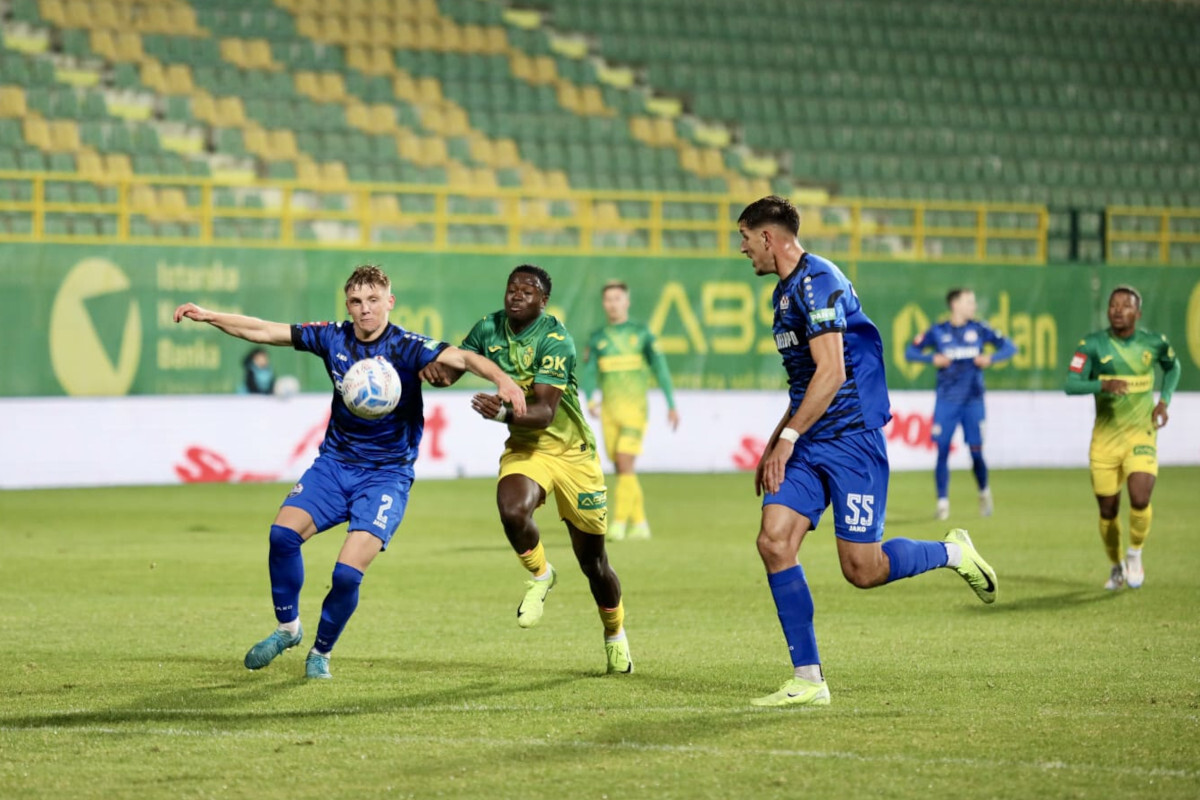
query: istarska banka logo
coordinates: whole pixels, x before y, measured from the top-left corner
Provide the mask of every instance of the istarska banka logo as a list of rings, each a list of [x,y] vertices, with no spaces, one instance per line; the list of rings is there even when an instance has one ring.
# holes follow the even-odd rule
[[[119,396],[127,394],[137,373],[142,348],[142,324],[139,309],[128,277],[119,267],[106,259],[90,258],[77,263],[68,273],[60,286],[51,309],[49,347],[53,373],[67,395]]]

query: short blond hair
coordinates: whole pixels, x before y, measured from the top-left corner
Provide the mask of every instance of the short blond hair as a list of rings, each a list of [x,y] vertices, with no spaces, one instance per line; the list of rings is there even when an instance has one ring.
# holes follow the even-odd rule
[[[344,293],[348,294],[350,290],[363,286],[378,286],[390,293],[391,289],[390,279],[377,264],[364,264],[356,267],[344,286]]]

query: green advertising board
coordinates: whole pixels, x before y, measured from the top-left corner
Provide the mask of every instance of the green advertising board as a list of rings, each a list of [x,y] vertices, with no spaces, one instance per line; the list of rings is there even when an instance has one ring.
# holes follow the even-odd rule
[[[341,287],[354,266],[372,255],[345,251],[121,246],[0,244],[0,302],[6,325],[0,356],[0,396],[222,393],[235,391],[248,345],[195,322],[173,323],[172,312],[182,302],[286,322],[345,319]],[[945,313],[944,293],[956,285],[975,289],[980,317],[1016,341],[1019,355],[989,373],[991,388],[1060,390],[1072,348],[1085,333],[1103,326],[1107,294],[1118,282],[1137,285],[1145,299],[1143,326],[1167,334],[1184,364],[1181,390],[1200,390],[1200,268],[1082,266],[1011,267],[860,263],[847,268],[866,309],[883,334],[890,386],[897,389],[933,387],[933,368],[904,362],[904,345]],[[679,389],[777,389],[785,382],[771,333],[773,279],[756,278],[745,259],[647,259],[548,255],[528,259],[548,269],[555,281],[549,309],[564,320],[581,345],[602,321],[600,289],[609,279],[622,279],[631,286],[634,316],[647,321],[658,334]],[[507,273],[516,263],[507,256],[434,254],[390,254],[382,265],[392,278],[396,302],[393,323],[456,343],[483,314],[501,307]],[[329,385],[319,360],[281,347],[273,352],[277,375],[295,375],[307,391],[322,391]]]

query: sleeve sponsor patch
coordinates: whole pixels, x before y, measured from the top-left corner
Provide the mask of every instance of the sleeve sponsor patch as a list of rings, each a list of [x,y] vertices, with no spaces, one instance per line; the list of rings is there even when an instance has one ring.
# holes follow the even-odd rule
[[[1087,360],[1086,354],[1076,352],[1070,362],[1069,369],[1071,372],[1080,373],[1082,372]]]
[[[809,315],[812,323],[822,323],[834,321],[837,317],[837,312],[835,308],[826,308],[811,311]]]

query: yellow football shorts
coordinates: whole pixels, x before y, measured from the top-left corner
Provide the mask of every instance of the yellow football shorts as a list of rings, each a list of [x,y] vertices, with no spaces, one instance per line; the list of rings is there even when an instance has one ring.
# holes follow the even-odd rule
[[[1094,494],[1104,497],[1119,494],[1126,478],[1132,473],[1139,472],[1156,476],[1158,471],[1156,443],[1156,431],[1148,434],[1137,433],[1127,436],[1115,441],[1110,438],[1100,439],[1093,437],[1089,452],[1090,472]]]
[[[626,407],[617,407],[610,411],[608,405],[603,405],[601,411],[602,432],[607,453],[610,459],[614,461],[617,453],[641,455],[643,447],[643,439],[648,423],[646,410]]]
[[[500,479],[513,474],[526,476],[540,485],[547,495],[554,494],[560,517],[582,532],[603,535],[607,532],[607,490],[598,455],[590,449],[583,451],[571,451],[560,454],[550,454],[539,452],[505,450],[500,459]]]

